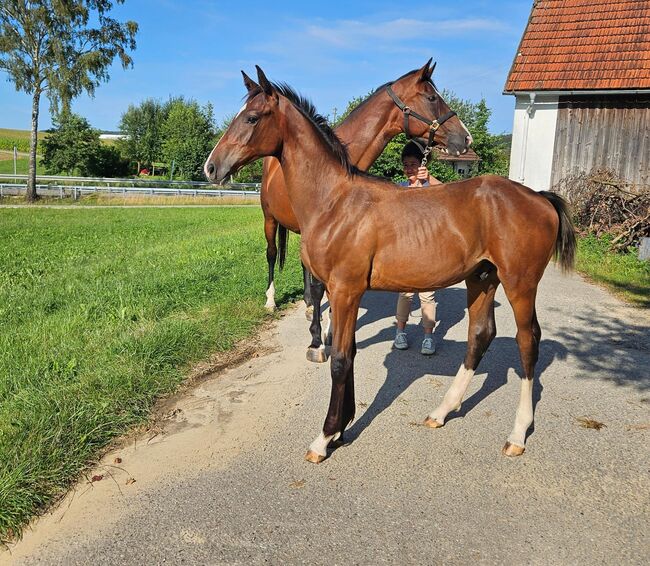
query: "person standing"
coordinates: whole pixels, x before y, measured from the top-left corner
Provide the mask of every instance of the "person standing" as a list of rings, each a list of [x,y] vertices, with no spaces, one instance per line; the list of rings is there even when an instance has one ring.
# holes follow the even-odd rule
[[[415,143],[409,142],[404,147],[401,155],[403,168],[407,180],[399,184],[404,187],[424,187],[442,183],[430,174],[426,167],[422,166],[423,153]],[[418,293],[420,299],[422,315],[422,324],[424,331],[424,336],[420,351],[424,355],[433,355],[436,350],[433,334],[436,322],[436,303],[433,291]],[[411,305],[414,294],[413,292],[401,292],[398,297],[396,313],[397,329],[393,347],[400,350],[405,350],[409,347],[405,329],[411,310]]]

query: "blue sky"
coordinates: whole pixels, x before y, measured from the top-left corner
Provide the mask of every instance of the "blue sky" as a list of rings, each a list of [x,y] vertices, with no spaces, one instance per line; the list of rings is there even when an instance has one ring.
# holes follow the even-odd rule
[[[432,56],[437,63],[434,79],[439,89],[449,89],[462,98],[478,101],[483,96],[494,113],[489,127],[492,132],[511,132],[514,97],[502,95],[503,86],[532,5],[532,0],[465,0],[461,2],[415,1],[408,4],[381,0],[312,2],[297,1],[267,2],[256,0],[228,2],[200,0],[128,0],[113,10],[114,17],[123,20],[132,19],[140,24],[133,68],[125,71],[114,64],[109,82],[98,87],[94,98],[80,97],[73,104],[73,110],[86,117],[95,128],[114,130],[128,105],[150,97],[164,99],[176,94],[214,105],[216,121],[240,109],[244,88],[241,81],[240,68],[254,76],[254,64],[259,64],[271,80],[284,81],[311,98],[321,113],[332,114],[333,109],[344,110],[351,97],[364,96],[373,88],[424,64]],[[30,97],[17,91],[0,71],[0,127],[26,129],[30,128]],[[41,108],[41,130],[52,126],[46,101]]]

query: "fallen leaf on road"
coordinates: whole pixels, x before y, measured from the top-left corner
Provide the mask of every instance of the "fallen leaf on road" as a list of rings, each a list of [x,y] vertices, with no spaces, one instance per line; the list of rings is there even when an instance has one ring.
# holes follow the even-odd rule
[[[603,423],[587,417],[576,417],[576,419],[582,428],[599,430],[607,425]]]
[[[94,482],[101,481],[104,477],[103,475],[99,474],[97,475],[93,475],[91,479],[91,483]]]
[[[136,482],[136,480],[135,479],[131,477],[126,480],[126,485],[130,485]]]
[[[303,479],[299,480],[297,480],[293,481],[290,485],[290,487],[295,488],[303,488],[306,483],[307,482]]]
[[[122,463],[122,459],[120,457],[116,457],[113,462],[114,464],[118,464]]]

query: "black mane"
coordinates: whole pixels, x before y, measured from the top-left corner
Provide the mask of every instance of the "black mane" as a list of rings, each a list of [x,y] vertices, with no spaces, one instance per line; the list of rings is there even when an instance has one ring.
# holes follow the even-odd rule
[[[358,172],[357,168],[351,163],[346,147],[337,136],[329,124],[326,118],[317,112],[316,108],[310,100],[297,92],[291,87],[285,83],[271,83],[275,90],[290,101],[318,130],[327,144],[345,169],[349,176]],[[246,100],[247,103],[258,94],[262,92],[261,88],[249,91]]]

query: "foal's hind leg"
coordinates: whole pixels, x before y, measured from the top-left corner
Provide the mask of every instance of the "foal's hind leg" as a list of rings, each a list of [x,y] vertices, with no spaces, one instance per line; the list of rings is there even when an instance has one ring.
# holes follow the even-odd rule
[[[534,370],[538,357],[541,332],[537,319],[535,305],[536,288],[522,291],[507,288],[504,283],[505,290],[514,312],[517,329],[516,338],[525,375],[521,381],[520,398],[512,431],[502,450],[503,454],[507,456],[517,456],[523,454],[525,447],[526,432],[533,422],[533,398]]]
[[[357,314],[363,289],[357,293],[353,291],[334,292],[330,291],[331,306],[335,309],[333,340],[331,356],[331,373],[332,385],[330,402],[326,419],[322,431],[316,439],[312,442],[306,455],[307,460],[314,463],[319,463],[326,457],[328,445],[340,438],[343,432],[354,416],[355,409],[354,392],[354,371],[353,366],[356,353],[355,333]]]
[[[276,242],[276,236],[278,228],[278,223],[274,217],[265,215],[264,230],[267,243],[267,248],[266,255],[268,267],[268,282],[266,294],[267,300],[264,307],[270,311],[274,311],[276,307],[274,298],[275,294],[274,279],[274,270],[278,252]]]
[[[473,273],[466,281],[469,318],[468,337],[468,346],[464,362],[460,367],[455,378],[446,393],[441,404],[427,416],[424,424],[432,428],[442,427],[448,414],[459,409],[468,386],[480,361],[487,350],[496,333],[496,328],[494,314],[494,297],[500,281],[493,269],[484,280],[478,275]]]
[[[324,346],[322,340],[321,315],[321,304],[325,289],[324,284],[317,279],[307,270],[311,297],[313,301],[313,315],[310,326],[310,331],[312,338],[311,344],[308,348],[306,356],[309,361],[317,363],[325,362],[327,358]]]
[[[303,284],[304,286],[303,297],[306,307],[305,315],[308,320],[312,320],[314,307],[314,299],[312,295],[311,288],[311,281],[313,276],[303,263],[301,263],[303,275]]]

